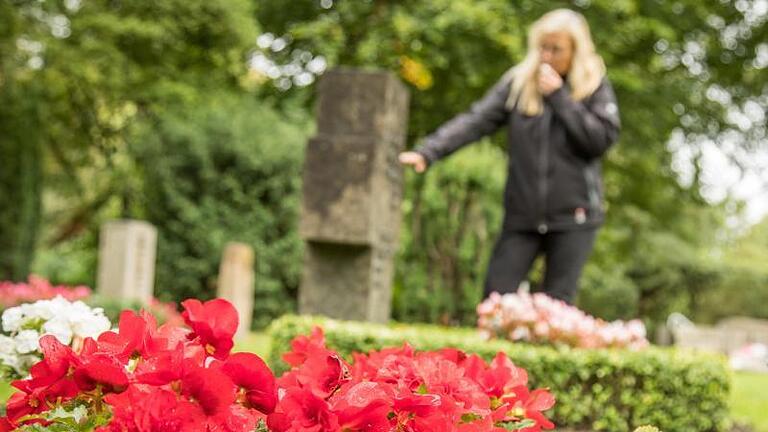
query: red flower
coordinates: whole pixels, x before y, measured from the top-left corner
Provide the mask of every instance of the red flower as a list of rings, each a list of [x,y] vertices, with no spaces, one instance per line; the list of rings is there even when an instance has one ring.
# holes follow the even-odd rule
[[[61,379],[48,386],[34,387],[15,393],[8,401],[6,407],[6,413],[9,419],[15,421],[27,414],[38,413],[46,411],[49,407],[49,403],[53,403],[57,401],[67,401],[75,397],[78,393],[78,389],[75,383],[70,379]],[[15,382],[11,384],[18,387]]]
[[[505,432],[509,430],[503,427],[499,427],[495,426],[492,417],[485,417],[471,422],[461,423],[457,426],[456,431],[459,432]]]
[[[193,330],[167,325],[157,328],[155,319],[144,310],[139,314],[128,311],[122,313],[118,332],[106,332],[97,340],[85,338],[77,354],[50,335],[39,341],[45,358],[31,368],[31,378],[12,383],[21,391],[8,400],[7,418],[0,418],[0,432],[17,428],[18,418],[48,410],[77,396],[92,409],[97,407],[98,395],[86,393],[98,388],[104,396],[103,401],[111,408],[112,418],[110,425],[97,429],[101,432],[249,432],[256,428],[258,421],[274,410],[278,400],[275,377],[265,363],[255,354],[241,353],[229,356],[237,323],[237,315],[233,307],[225,300],[215,300],[204,304],[196,300],[185,301],[184,319]],[[315,376],[309,372],[301,378],[338,388],[325,373]],[[340,375],[338,364],[331,374]]]
[[[327,402],[307,390],[295,388],[290,390],[280,402],[280,410],[269,415],[267,422],[269,429],[274,432],[327,432],[340,431],[338,417],[331,411]]]
[[[189,397],[201,406],[206,415],[211,416],[221,413],[227,410],[229,406],[233,404],[235,400],[235,386],[231,379],[224,373],[215,369],[196,368],[182,378],[182,391],[184,395]]]
[[[135,354],[139,354],[143,352],[150,337],[150,332],[155,329],[156,325],[154,318],[150,315],[139,316],[135,311],[125,310],[120,314],[118,330],[119,329],[118,333],[110,331],[102,333],[98,338],[99,349],[119,358],[122,362],[126,362]]]
[[[314,326],[309,337],[302,335],[295,337],[291,342],[292,351],[285,353],[282,357],[285,362],[294,367],[299,366],[305,362],[308,357],[328,353],[328,351],[325,346],[325,341],[323,332],[321,328]]]
[[[538,427],[539,428],[533,427],[520,430],[526,432],[538,432],[540,428],[547,429],[554,429],[554,424],[545,417],[541,412],[549,409],[553,407],[555,403],[554,397],[545,389],[537,389],[532,392],[529,395],[523,406],[526,413],[526,417],[535,421]]]
[[[516,387],[514,394],[503,398],[509,408],[504,409],[507,420],[510,416],[519,419],[525,418],[535,421],[535,425],[519,430],[522,432],[538,432],[542,429],[554,429],[554,424],[545,417],[541,412],[549,409],[553,407],[555,403],[554,397],[545,389],[538,389],[531,392],[525,387]]]
[[[6,412],[9,422],[18,420],[18,419],[27,415],[42,411],[46,407],[44,402],[42,403],[37,399],[30,398],[31,395],[20,392],[15,392],[9,399],[6,404]]]
[[[234,383],[244,395],[248,407],[252,407],[266,414],[273,412],[277,401],[277,391],[275,378],[272,372],[262,359],[256,355],[251,353],[235,353],[228,358],[224,363],[222,367],[222,371],[231,378]]]
[[[180,379],[183,375],[183,351],[180,346],[179,349],[165,352],[159,353],[140,362],[133,373],[137,383],[159,386],[167,384]]]
[[[479,414],[484,414],[490,412],[490,402],[488,397],[476,382],[464,376],[464,369],[436,353],[420,353],[416,360],[416,367],[417,373],[423,380],[424,385],[428,392],[440,395],[444,399],[448,399],[443,410],[448,414],[450,400],[456,401],[457,409]],[[462,415],[458,411],[451,414]]]
[[[69,375],[71,369],[80,364],[71,348],[62,344],[53,335],[46,335],[40,339],[39,344],[44,357],[42,361],[38,362],[30,368],[31,377],[27,379],[14,381],[11,385],[22,391],[13,395],[7,404],[7,415],[10,421],[14,421],[27,414],[43,412],[48,409],[48,402],[59,400],[66,401],[73,398],[79,391]]]
[[[49,335],[45,335],[39,339],[40,350],[43,354],[43,360],[37,363],[30,368],[31,379],[18,381],[14,382],[13,385],[23,391],[27,391],[28,388],[35,388],[50,385],[59,380],[65,378],[71,367],[79,363],[77,357],[69,346],[65,345],[58,341],[55,336]]]
[[[469,355],[455,348],[416,354],[407,344],[400,348],[390,348],[363,354],[353,353],[354,362],[350,367],[335,353],[325,347],[321,329],[314,329],[312,335],[297,337],[292,343],[292,351],[283,357],[294,368],[277,380],[281,397],[273,413],[268,416],[268,426],[272,432],[333,432],[392,431],[423,432],[502,432],[510,428],[520,427],[523,420],[534,420],[534,425],[520,430],[527,432],[536,432],[553,426],[540,412],[553,406],[554,400],[546,390],[529,391],[527,387],[527,373],[513,364],[502,352],[489,365],[476,355]]]
[[[179,398],[174,392],[160,388],[147,386],[131,386],[128,390],[120,394],[111,394],[105,397],[105,401],[112,406],[113,417],[109,425],[98,430],[101,432],[206,432],[205,417],[201,408],[190,402]]]
[[[181,303],[185,310],[182,314],[186,324],[190,326],[208,353],[219,359],[226,359],[233,346],[233,338],[238,326],[238,317],[236,309],[228,301],[221,299],[216,299],[203,303],[195,299],[188,299]]]
[[[307,388],[320,398],[326,399],[331,395],[347,380],[348,374],[348,370],[345,364],[335,353],[331,355],[313,357],[309,358],[303,365],[294,372],[296,381],[301,386]]]
[[[98,353],[89,356],[83,359],[83,363],[74,369],[74,378],[75,382],[80,389],[86,391],[93,390],[98,385],[103,386],[104,392],[119,393],[125,390],[128,385],[128,377],[124,365],[119,362],[116,358],[107,354]]]
[[[441,399],[439,395],[431,394],[408,394],[410,395],[399,396],[394,399],[394,411],[397,413],[404,413],[408,416],[426,417],[436,412],[439,408],[441,404]]]
[[[401,348],[387,348],[380,351],[371,352],[367,355],[354,353],[354,363],[351,367],[351,375],[353,380],[371,380],[393,384],[398,388],[403,388],[415,391],[422,382],[420,378],[416,376],[414,364],[414,352],[411,346],[406,343]]]
[[[491,363],[489,368],[482,359],[475,355],[469,356],[467,360],[464,364],[467,376],[472,377],[483,389],[486,394],[493,397],[500,398],[511,391],[514,388],[527,385],[528,378],[527,373],[524,369],[516,367],[512,361],[503,353],[499,352]]]
[[[109,395],[105,399],[113,408],[113,418],[108,426],[99,430],[100,432],[252,432],[256,427],[257,419],[253,411],[237,405],[228,405],[209,416],[200,404],[180,397],[172,391],[156,387],[141,385],[133,385],[125,393]]]
[[[391,413],[392,398],[385,386],[374,382],[364,381],[350,386],[343,391],[340,397],[336,398],[333,404],[333,410],[338,416],[340,430],[349,431],[384,432],[390,431],[392,426],[387,414]]]
[[[8,419],[4,417],[0,417],[0,432],[10,432],[16,429],[18,427]]]
[[[256,428],[259,419],[264,417],[256,411],[249,409],[240,405],[230,405],[227,411],[220,414],[213,418],[209,418],[207,422],[208,432],[253,432]]]

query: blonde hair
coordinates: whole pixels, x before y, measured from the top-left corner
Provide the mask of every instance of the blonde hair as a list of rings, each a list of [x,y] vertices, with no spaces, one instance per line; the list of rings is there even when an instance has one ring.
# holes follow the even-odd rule
[[[603,60],[596,52],[587,21],[580,13],[567,9],[558,9],[547,13],[534,23],[529,30],[528,37],[528,51],[525,58],[508,72],[512,75],[511,91],[507,104],[510,109],[516,105],[519,112],[532,116],[541,114],[543,110],[543,101],[537,87],[537,79],[540,62],[539,53],[539,46],[541,38],[545,35],[557,32],[565,32],[569,34],[573,43],[573,56],[570,70],[567,79],[573,100],[582,100],[592,94],[597,89],[605,75],[605,66]]]

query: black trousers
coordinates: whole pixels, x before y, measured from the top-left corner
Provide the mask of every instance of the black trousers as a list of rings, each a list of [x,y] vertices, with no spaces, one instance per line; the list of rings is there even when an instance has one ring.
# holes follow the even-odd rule
[[[494,291],[503,294],[517,291],[519,284],[526,279],[535,258],[540,254],[544,254],[545,264],[542,292],[572,304],[578,289],[578,283],[583,267],[592,251],[597,230],[597,228],[547,233],[506,231],[501,234],[495,246],[489,265],[484,288],[484,299]]]

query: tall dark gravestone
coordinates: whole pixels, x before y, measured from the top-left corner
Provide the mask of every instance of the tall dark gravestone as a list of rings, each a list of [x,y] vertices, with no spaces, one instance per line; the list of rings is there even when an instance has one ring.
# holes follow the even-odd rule
[[[398,242],[402,193],[402,170],[397,158],[404,147],[407,129],[409,95],[405,86],[391,73],[338,69],[325,74],[319,84],[317,135],[309,140],[303,175],[303,205],[300,232],[305,244],[304,266],[299,296],[299,311],[304,314],[323,314],[334,318],[386,322],[390,317],[393,262]]]

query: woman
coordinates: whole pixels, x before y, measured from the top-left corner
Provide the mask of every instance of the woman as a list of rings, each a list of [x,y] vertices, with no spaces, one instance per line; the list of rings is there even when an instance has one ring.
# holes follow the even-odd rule
[[[544,293],[571,303],[574,299],[582,269],[592,250],[596,233],[604,218],[601,179],[601,157],[617,139],[620,126],[619,115],[614,93],[605,76],[605,67],[593,44],[587,22],[581,14],[564,8],[546,14],[533,24],[528,35],[528,53],[524,60],[509,71],[468,111],[452,119],[426,138],[423,144],[414,151],[401,153],[400,163],[413,166],[416,172],[424,172],[428,166],[462,147],[506,125],[508,130],[508,176],[504,195],[505,215],[502,230],[489,264],[484,291],[486,297],[492,292],[513,292],[526,277],[537,255],[545,255]]]

